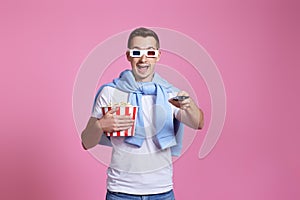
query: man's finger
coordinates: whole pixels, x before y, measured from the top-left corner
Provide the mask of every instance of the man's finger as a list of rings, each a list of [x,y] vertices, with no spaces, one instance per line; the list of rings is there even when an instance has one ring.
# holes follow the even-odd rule
[[[176,107],[180,108],[178,107],[180,107],[179,101],[176,101],[172,99],[169,99],[169,102]]]
[[[134,121],[130,116],[115,116],[115,119],[118,124],[127,124],[131,125],[135,122]]]
[[[118,111],[118,109],[121,109],[118,107],[114,107],[105,114],[111,114],[111,115]]]

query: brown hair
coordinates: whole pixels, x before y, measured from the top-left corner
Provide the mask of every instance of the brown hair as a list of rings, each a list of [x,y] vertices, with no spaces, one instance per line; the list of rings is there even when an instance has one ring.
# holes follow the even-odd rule
[[[130,48],[130,44],[132,39],[137,36],[146,37],[153,37],[156,41],[157,45],[156,45],[158,50],[160,47],[159,39],[157,34],[152,30],[142,27],[141,27],[139,28],[138,28],[132,31],[129,36],[128,40],[127,47]]]

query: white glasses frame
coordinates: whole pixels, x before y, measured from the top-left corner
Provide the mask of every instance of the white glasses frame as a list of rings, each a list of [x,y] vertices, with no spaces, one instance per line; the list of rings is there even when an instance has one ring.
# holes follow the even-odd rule
[[[146,55],[146,57],[153,58],[154,58],[158,57],[159,53],[159,50],[149,49],[145,50],[135,49],[129,49],[130,57],[138,58],[144,56],[142,55]]]

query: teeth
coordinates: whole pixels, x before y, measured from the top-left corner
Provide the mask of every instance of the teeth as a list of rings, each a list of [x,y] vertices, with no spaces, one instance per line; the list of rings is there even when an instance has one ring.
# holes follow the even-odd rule
[[[149,67],[149,65],[136,65],[140,68],[142,68]]]

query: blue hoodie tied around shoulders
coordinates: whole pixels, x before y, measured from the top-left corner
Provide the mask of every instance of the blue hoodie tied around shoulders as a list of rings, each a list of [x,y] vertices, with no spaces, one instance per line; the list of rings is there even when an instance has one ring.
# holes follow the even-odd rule
[[[126,137],[124,141],[129,144],[139,147],[141,147],[144,141],[146,136],[145,132],[143,116],[142,95],[156,95],[155,117],[155,121],[156,133],[152,139],[155,145],[160,149],[165,149],[171,147],[171,151],[173,156],[179,156],[181,152],[182,148],[182,144],[184,128],[182,123],[175,118],[170,114],[172,111],[171,105],[168,101],[168,93],[176,92],[180,91],[165,80],[156,73],[154,75],[152,82],[136,82],[131,70],[125,70],[120,74],[119,78],[114,79],[113,82],[104,85],[100,87],[97,93],[95,98],[94,105],[95,106],[98,97],[104,87],[112,87],[120,90],[124,92],[129,93],[128,101],[131,105],[139,107],[137,114],[136,120],[135,135]],[[99,144],[111,146],[110,138],[103,134]]]

